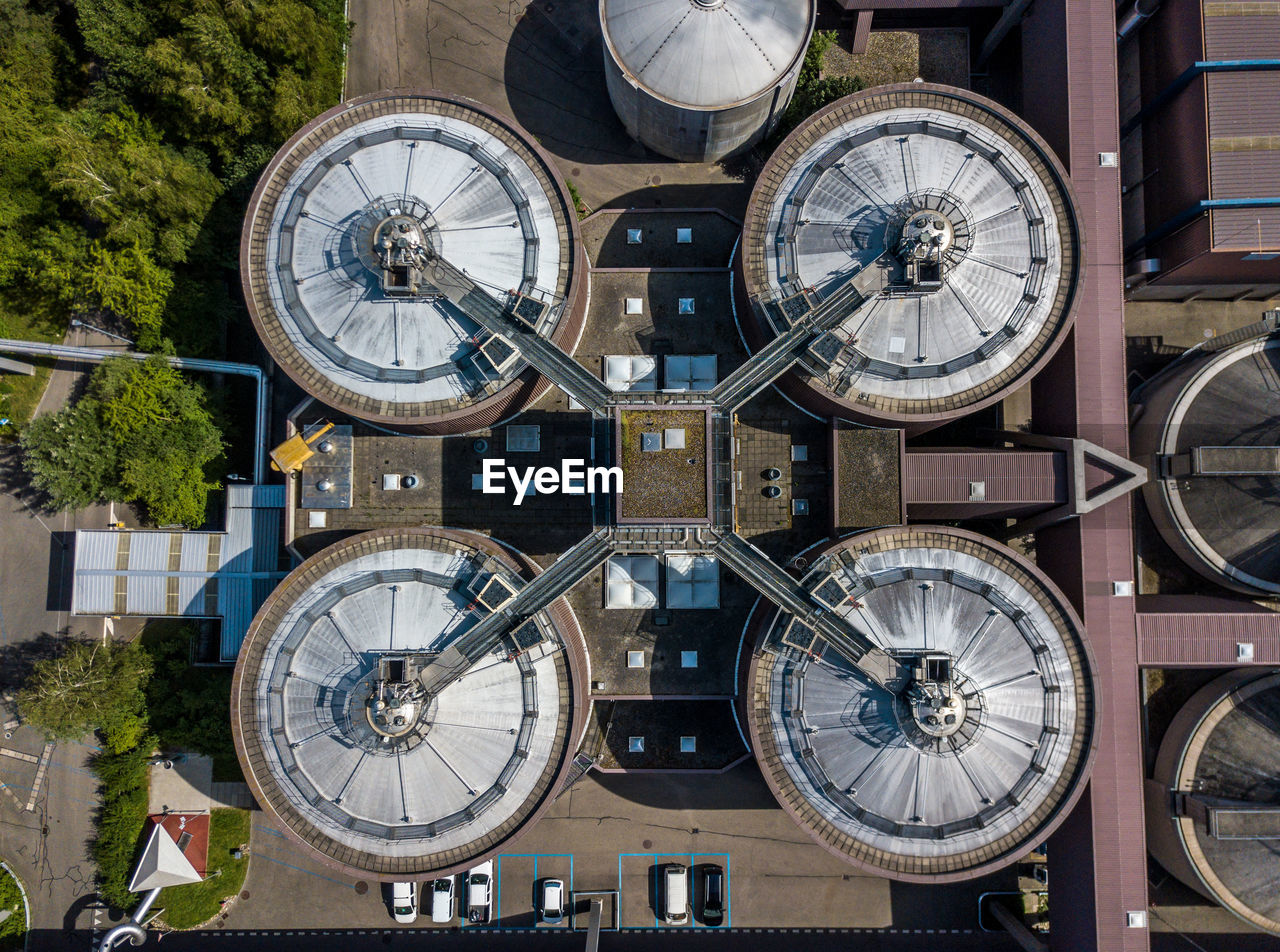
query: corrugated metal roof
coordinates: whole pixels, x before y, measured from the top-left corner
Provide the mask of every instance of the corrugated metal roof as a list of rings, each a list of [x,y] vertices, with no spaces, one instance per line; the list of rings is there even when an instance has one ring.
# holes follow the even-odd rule
[[[1055,451],[965,450],[961,451],[911,451],[905,457],[906,498],[908,503],[964,503],[978,501],[971,498],[971,483],[983,483],[982,501],[997,503],[1030,503],[1059,504],[1067,501],[1066,468],[1064,455]]]
[[[600,12],[603,31],[620,64],[642,85],[662,98],[681,104],[704,108],[723,106],[746,100],[771,87],[804,52],[814,15],[812,0],[602,0]]]
[[[1210,199],[1244,199],[1280,196],[1280,71],[1245,71],[1208,73],[1205,78],[1208,116]],[[1272,3],[1202,3],[1206,60],[1244,60],[1275,57],[1280,49],[1280,7]],[[1211,211],[1212,247],[1251,251],[1280,249],[1280,209],[1242,208]]]
[[[1280,49],[1280,12],[1274,4],[1216,2],[1211,0],[1202,4],[1204,29],[1205,58],[1212,60],[1239,60],[1265,55],[1275,55],[1275,51]]]
[[[1213,666],[1236,667],[1246,663],[1265,665],[1280,665],[1280,613],[1260,612],[1210,613],[1166,612],[1137,614],[1139,663],[1145,667]],[[1238,659],[1237,644],[1253,645],[1253,661],[1247,662]]]
[[[218,617],[222,618],[221,660],[234,661],[251,619],[284,572],[279,571],[284,486],[228,486],[227,528],[224,532],[83,530],[76,532],[72,600],[73,615],[133,615],[149,617]]]

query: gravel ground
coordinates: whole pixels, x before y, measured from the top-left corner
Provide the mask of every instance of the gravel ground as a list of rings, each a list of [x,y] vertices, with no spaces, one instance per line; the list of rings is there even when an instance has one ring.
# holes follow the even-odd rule
[[[871,86],[912,81],[918,76],[926,81],[969,87],[968,36],[967,31],[938,29],[904,32],[873,32],[869,38],[866,53],[855,56],[849,52],[853,30],[841,30],[837,43],[828,49],[823,59],[823,77],[854,76]]]

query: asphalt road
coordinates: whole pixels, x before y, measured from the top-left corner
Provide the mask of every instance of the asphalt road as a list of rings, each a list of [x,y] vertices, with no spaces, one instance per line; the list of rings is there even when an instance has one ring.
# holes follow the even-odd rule
[[[0,796],[0,856],[10,863],[28,889],[34,929],[29,952],[62,948],[86,949],[94,914],[93,884],[94,868],[86,853],[97,803],[96,783],[86,764],[94,748],[78,743],[61,743],[50,752],[48,767],[31,812],[24,810],[34,779],[34,770],[28,763],[0,757],[0,777],[23,803],[21,809],[10,796]],[[33,659],[48,653],[70,633],[99,635],[103,626],[99,619],[76,619],[69,615],[74,532],[79,528],[104,528],[108,520],[107,506],[60,514],[45,511],[21,474],[16,446],[0,446],[0,687],[6,694],[22,681]],[[85,378],[89,366],[58,363],[37,412],[59,409]],[[40,737],[24,726],[2,745],[32,753],[41,749]],[[67,343],[103,346],[109,339],[77,330],[68,335]]]

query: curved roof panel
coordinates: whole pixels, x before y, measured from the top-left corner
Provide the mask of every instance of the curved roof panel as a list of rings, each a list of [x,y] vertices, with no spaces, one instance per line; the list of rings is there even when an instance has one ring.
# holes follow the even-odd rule
[[[747,100],[776,83],[804,53],[813,19],[812,0],[601,0],[600,12],[605,39],[618,61],[634,80],[659,97],[678,104],[714,109]]]

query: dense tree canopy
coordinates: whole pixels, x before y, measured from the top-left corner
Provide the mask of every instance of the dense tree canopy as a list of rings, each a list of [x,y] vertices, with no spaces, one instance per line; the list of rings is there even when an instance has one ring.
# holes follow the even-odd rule
[[[136,746],[145,728],[145,687],[153,668],[151,657],[137,645],[119,646],[109,643],[72,641],[61,655],[35,663],[32,675],[18,695],[18,707],[26,721],[55,739],[78,739],[91,730],[101,729],[112,751],[119,752]]]
[[[346,25],[340,0],[0,0],[0,286],[11,307],[20,307],[22,295],[40,294],[58,301],[67,314],[109,312],[131,325],[140,346],[152,350],[167,336],[184,352],[222,356],[227,321],[240,319],[234,251],[246,192],[269,155],[302,123],[339,99]]]
[[[222,438],[205,404],[204,388],[188,382],[160,356],[141,362],[122,357],[108,361],[94,371],[85,394],[76,404],[33,420],[22,436],[24,464],[35,486],[48,494],[55,509],[76,508],[102,500],[141,503],[154,523],[195,526],[204,522],[208,492],[217,486],[206,478],[207,467],[222,455]]]

